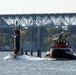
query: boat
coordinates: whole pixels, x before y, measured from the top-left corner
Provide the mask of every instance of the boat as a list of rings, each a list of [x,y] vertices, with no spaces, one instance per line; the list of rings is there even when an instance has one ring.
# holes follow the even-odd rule
[[[72,60],[76,59],[76,56],[73,51],[70,44],[69,43],[68,39],[67,41],[67,36],[63,36],[63,32],[61,31],[57,38],[55,38],[53,39],[54,43],[52,47],[51,49],[50,47],[50,51],[46,53],[45,58],[43,58],[32,56],[27,55],[23,54],[23,50],[20,48],[22,48],[21,44],[22,46],[21,42],[21,38],[19,37],[21,37],[20,32],[20,26],[18,31],[16,28],[15,32],[14,41],[14,49],[15,47],[14,52],[15,53],[7,55],[4,59],[22,59],[35,60],[49,60],[53,58],[56,59],[72,59]],[[39,55],[40,53],[40,51],[38,49],[38,56],[41,56]],[[62,30],[62,29],[61,28],[61,30]]]
[[[63,32],[62,31],[59,35],[58,33],[58,37],[53,39],[54,44],[53,45],[50,49],[50,51],[46,53],[45,58],[51,58],[60,59],[58,60],[63,59],[75,60],[76,59],[76,55],[75,55],[71,46],[69,43],[69,40],[67,40],[67,36],[63,36]]]

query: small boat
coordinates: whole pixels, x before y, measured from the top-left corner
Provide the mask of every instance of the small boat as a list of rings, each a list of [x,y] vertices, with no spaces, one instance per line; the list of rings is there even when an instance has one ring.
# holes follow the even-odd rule
[[[75,60],[76,58],[75,54],[74,53],[72,47],[71,49],[71,45],[69,45],[69,41],[67,40],[67,36],[63,36],[63,33],[60,33],[57,38],[55,38],[53,39],[54,43],[52,47],[51,49],[50,47],[50,51],[46,53],[45,58],[49,58],[62,59],[68,59]]]

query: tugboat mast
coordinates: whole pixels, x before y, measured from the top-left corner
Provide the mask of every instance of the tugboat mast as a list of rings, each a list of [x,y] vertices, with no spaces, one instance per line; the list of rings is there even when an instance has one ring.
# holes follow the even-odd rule
[[[61,21],[60,28],[60,34],[63,30],[62,27],[62,23]]]

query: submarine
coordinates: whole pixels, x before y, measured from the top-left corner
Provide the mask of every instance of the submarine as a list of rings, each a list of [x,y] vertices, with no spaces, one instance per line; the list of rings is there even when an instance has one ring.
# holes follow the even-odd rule
[[[42,58],[30,55],[24,54],[23,50],[22,49],[22,39],[20,33],[20,26],[18,30],[17,28],[14,32],[15,36],[14,34],[14,46],[13,53],[8,54],[7,56],[2,59],[11,60],[44,60]]]

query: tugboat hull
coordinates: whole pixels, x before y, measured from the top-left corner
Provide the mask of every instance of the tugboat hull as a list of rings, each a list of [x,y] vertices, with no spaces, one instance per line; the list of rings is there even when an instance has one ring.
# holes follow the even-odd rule
[[[67,50],[57,49],[53,49],[50,55],[52,59],[53,58],[60,58],[69,59],[73,60],[76,59],[76,57],[71,51]]]

